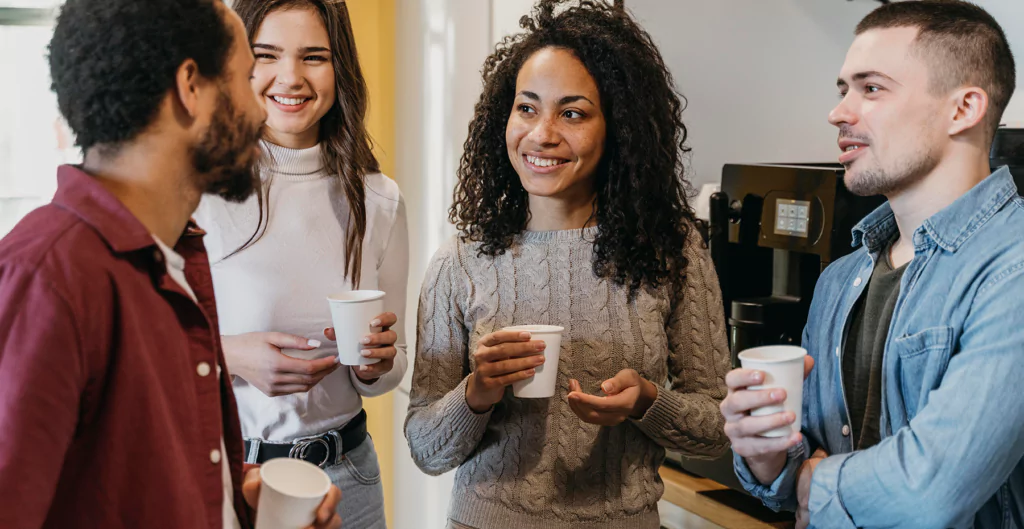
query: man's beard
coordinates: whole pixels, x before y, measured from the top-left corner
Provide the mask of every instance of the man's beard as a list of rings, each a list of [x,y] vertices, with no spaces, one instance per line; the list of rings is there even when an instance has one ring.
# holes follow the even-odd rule
[[[262,124],[254,126],[246,121],[245,117],[238,112],[230,98],[225,92],[221,91],[218,100],[219,111],[215,113],[208,129],[199,143],[192,148],[192,162],[197,179],[198,188],[205,194],[213,194],[233,202],[243,202],[252,195],[259,182],[255,167],[258,160],[253,149],[262,136]]]
[[[939,156],[925,146],[921,146],[920,150],[910,153],[897,161],[892,168],[875,167],[857,170],[857,176],[844,178],[844,183],[851,192],[859,196],[867,196],[882,195],[889,196],[905,189],[931,172],[938,165]],[[865,140],[848,134],[845,130],[841,130],[840,139],[847,138],[868,143],[870,148],[870,143]],[[868,161],[863,157],[851,163],[864,165]]]

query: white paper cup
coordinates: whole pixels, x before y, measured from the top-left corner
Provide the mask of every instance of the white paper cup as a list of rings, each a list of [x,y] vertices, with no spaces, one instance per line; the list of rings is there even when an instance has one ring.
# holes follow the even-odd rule
[[[331,487],[330,477],[317,466],[303,460],[287,458],[277,458],[266,462],[260,467],[261,484],[256,514],[255,529],[304,529],[315,521],[316,511]]]
[[[366,358],[361,355],[362,350],[374,348],[359,343],[367,335],[381,332],[381,327],[371,327],[370,322],[383,313],[383,302],[384,292],[373,290],[357,290],[327,296],[330,307],[337,340],[338,353],[340,364],[350,366],[377,364],[381,359],[373,358]]]
[[[513,383],[513,395],[519,398],[549,398],[554,396],[557,382],[558,366],[560,354],[561,338],[564,327],[544,325],[525,325],[504,328],[503,331],[522,332],[529,332],[532,336],[532,340],[544,342],[546,347],[542,354],[545,358],[545,363],[535,369],[535,375],[527,379],[521,380]]]
[[[738,354],[743,369],[749,369],[761,371],[765,374],[764,383],[758,386],[749,386],[750,390],[781,388],[786,391],[786,400],[780,405],[762,407],[751,411],[751,416],[763,416],[787,411],[795,414],[795,423],[763,433],[762,437],[784,437],[801,430],[803,379],[804,381],[804,358],[807,353],[802,347],[780,345],[758,347],[745,350]]]

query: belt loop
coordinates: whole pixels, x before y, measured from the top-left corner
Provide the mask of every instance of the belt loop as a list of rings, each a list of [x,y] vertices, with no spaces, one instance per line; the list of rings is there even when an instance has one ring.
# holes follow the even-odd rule
[[[336,456],[335,460],[333,464],[336,465],[341,463],[343,459],[343,441],[341,436],[338,430],[331,430],[328,434],[333,438],[335,447]]]
[[[258,460],[259,449],[261,445],[261,439],[257,438],[252,438],[254,439],[249,439],[250,444],[246,459],[246,463],[251,464],[256,464]]]

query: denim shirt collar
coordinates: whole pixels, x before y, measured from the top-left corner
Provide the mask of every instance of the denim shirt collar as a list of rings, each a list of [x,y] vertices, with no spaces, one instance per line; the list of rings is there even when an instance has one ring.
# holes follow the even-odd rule
[[[953,253],[1010,200],[1017,195],[1017,189],[1008,168],[1004,166],[997,170],[951,204],[926,220],[916,231],[913,237],[915,251],[933,244]],[[894,215],[887,201],[853,227],[853,246],[865,245],[870,253],[878,252],[895,237],[898,230]]]

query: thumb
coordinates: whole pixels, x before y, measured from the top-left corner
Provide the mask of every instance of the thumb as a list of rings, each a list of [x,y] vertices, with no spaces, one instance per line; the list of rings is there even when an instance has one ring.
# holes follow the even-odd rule
[[[605,381],[600,385],[603,392],[610,396],[617,394],[629,387],[636,385],[632,380],[632,370],[626,370],[621,371],[612,378]]]
[[[317,340],[308,339],[300,336],[276,332],[267,333],[265,337],[268,343],[282,349],[312,350],[320,346],[321,342]]]
[[[242,489],[243,496],[247,504],[254,509],[256,509],[259,497],[259,493],[261,484],[261,480],[258,467],[249,470],[245,475],[243,480]]]
[[[809,355],[804,357],[804,378],[806,379],[809,375],[815,363],[814,358]]]

